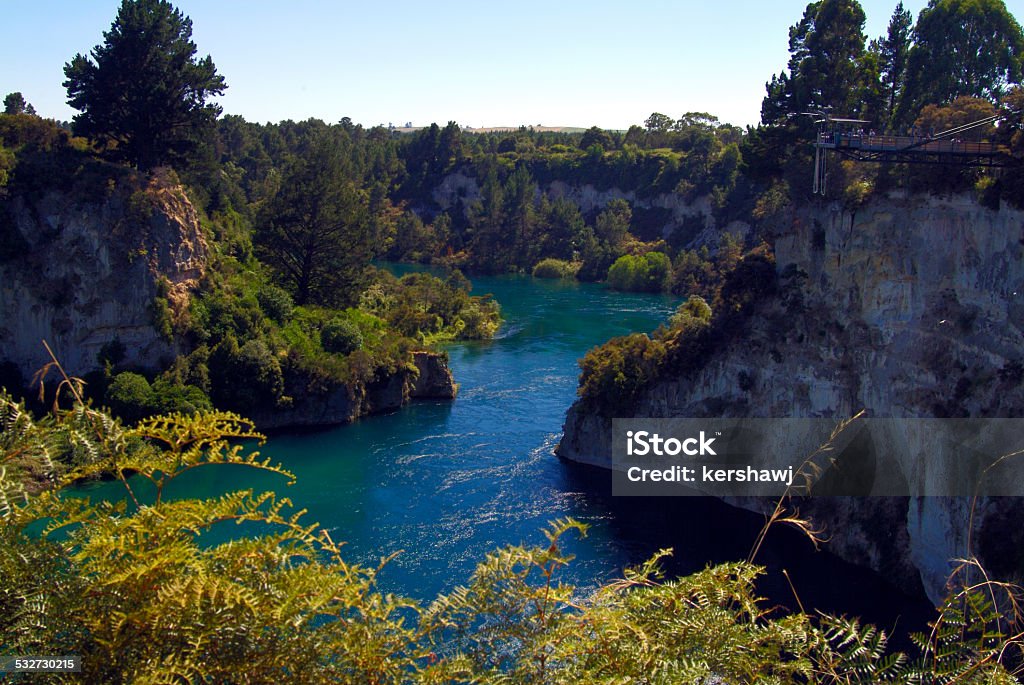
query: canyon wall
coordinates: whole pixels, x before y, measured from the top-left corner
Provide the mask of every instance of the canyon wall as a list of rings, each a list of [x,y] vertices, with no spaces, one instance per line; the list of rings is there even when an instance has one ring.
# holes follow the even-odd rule
[[[5,217],[6,256],[0,262],[0,360],[12,363],[27,379],[50,359],[41,341],[46,340],[67,372],[79,376],[102,365],[96,360],[103,347],[117,340],[124,346],[124,365],[158,369],[171,361],[179,350],[171,337],[158,332],[157,317],[183,312],[208,263],[208,248],[195,210],[179,184],[152,179],[145,183],[132,175],[111,182],[103,194],[52,190],[34,198],[13,197]]]
[[[664,374],[645,386],[631,414],[640,417],[849,417],[861,410],[875,417],[1024,417],[1024,338],[1024,212],[1006,207],[994,212],[964,196],[945,198],[892,194],[852,211],[831,203],[792,209],[770,232],[779,279],[775,296],[761,305],[746,324],[742,337],[718,341],[710,357],[700,368],[679,378]],[[924,497],[916,498],[820,498],[800,506],[830,527],[830,551],[883,572],[906,586],[921,585],[933,599],[940,597],[953,559],[974,553],[1003,576],[1021,570],[1023,508],[1012,497],[981,501],[969,532],[969,502],[954,498]],[[610,466],[610,420],[578,403],[569,411],[558,453],[567,459]],[[926,464],[907,461],[900,467],[911,487],[930,477]],[[748,500],[738,504],[756,509],[765,504]]]
[[[181,185],[158,172],[148,179],[126,173],[98,194],[77,189],[52,190],[34,197],[15,197],[0,215],[7,244],[0,257],[0,362],[16,369],[24,385],[50,360],[42,341],[46,340],[69,375],[81,377],[102,366],[101,353],[116,340],[125,354],[118,367],[161,371],[186,349],[187,343],[170,334],[172,320],[186,315],[190,301],[208,267],[211,253],[196,211]],[[395,410],[415,398],[454,399],[457,389],[444,356],[433,352],[413,351],[406,367],[368,383],[333,383],[326,387],[299,377],[286,379],[293,404],[251,415],[261,429],[332,425],[350,422],[361,415]]]

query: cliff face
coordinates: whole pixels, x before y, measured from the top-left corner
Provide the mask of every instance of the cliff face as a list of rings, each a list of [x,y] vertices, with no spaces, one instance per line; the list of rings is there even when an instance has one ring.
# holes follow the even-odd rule
[[[854,213],[832,206],[805,207],[792,212],[775,230],[774,243],[780,295],[757,311],[741,339],[723,341],[704,366],[687,378],[662,378],[646,387],[633,412],[635,416],[666,417],[681,416],[848,417],[863,409],[872,417],[1021,416],[1024,409],[1021,360],[1024,356],[1024,212],[1008,209],[992,212],[968,198],[894,197],[874,201]],[[812,513],[829,526],[832,552],[887,573],[905,585],[921,584],[933,599],[941,595],[951,559],[967,555],[969,502],[941,498],[897,499],[812,499]],[[1014,500],[989,500],[974,515],[974,551],[998,571],[1009,572],[1015,563],[1004,550],[1020,548],[1022,509]],[[607,466],[610,462],[610,422],[575,405],[569,412],[559,453],[567,458]],[[929,476],[922,464],[904,463],[902,475],[912,484]]]
[[[12,362],[27,379],[49,360],[41,341],[46,339],[69,374],[81,375],[99,366],[96,356],[105,345],[117,339],[124,345],[126,365],[159,368],[177,353],[174,344],[160,335],[154,325],[154,303],[159,293],[168,301],[170,316],[187,306],[189,295],[207,268],[207,247],[195,210],[179,185],[153,180],[143,187],[138,179],[130,177],[109,184],[105,195],[97,197],[71,192],[50,191],[37,198],[12,197],[6,216],[6,238],[17,245],[0,264],[0,361]]]
[[[749,225],[736,221],[724,226],[717,226],[710,198],[702,197],[693,202],[686,202],[678,193],[663,193],[648,197],[639,197],[635,191],[624,191],[615,187],[602,190],[590,184],[571,185],[561,181],[554,181],[538,190],[551,199],[566,198],[576,203],[585,215],[603,210],[610,200],[625,199],[634,209],[647,210],[663,210],[660,222],[662,237],[668,237],[676,230],[687,226],[699,229],[691,237],[691,244],[699,245],[708,244],[715,245],[723,231],[733,234],[746,235],[750,229]],[[452,210],[461,199],[464,208],[481,199],[481,191],[476,178],[458,172],[446,175],[432,193],[433,200],[444,210]]]

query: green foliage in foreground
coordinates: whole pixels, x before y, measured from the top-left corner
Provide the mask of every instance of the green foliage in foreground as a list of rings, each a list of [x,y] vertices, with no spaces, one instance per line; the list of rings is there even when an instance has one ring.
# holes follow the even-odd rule
[[[407,683],[814,683],[1014,683],[1003,663],[1017,653],[1010,637],[1014,631],[992,604],[1003,587],[988,583],[954,592],[941,608],[931,633],[914,637],[920,653],[916,659],[888,651],[886,633],[851,619],[771,610],[757,595],[754,583],[763,570],[747,562],[722,564],[683,578],[663,581],[657,565],[667,550],[586,597],[560,580],[573,557],[563,549],[569,531],[585,534],[585,526],[569,519],[552,524],[541,547],[509,546],[487,555],[466,585],[426,605],[375,590],[379,569],[347,564],[327,530],[302,521],[303,512],[273,493],[233,492],[205,500],[163,498],[165,487],[183,473],[202,468],[256,468],[294,480],[287,470],[230,441],[260,438],[249,422],[231,414],[172,415],[144,420],[131,429],[75,400],[72,408],[37,421],[0,390],[0,642],[8,654],[81,654],[86,682]],[[128,496],[121,502],[96,502],[61,487],[102,474],[119,478]],[[258,534],[219,544],[203,544],[206,531],[230,522],[245,523]]]

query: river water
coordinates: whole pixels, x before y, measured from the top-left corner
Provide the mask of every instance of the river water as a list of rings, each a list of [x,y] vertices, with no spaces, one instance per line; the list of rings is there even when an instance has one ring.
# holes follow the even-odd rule
[[[665,320],[679,301],[665,296],[611,292],[600,285],[532,279],[526,276],[475,277],[473,294],[492,293],[501,304],[505,322],[494,341],[457,343],[447,348],[453,373],[461,387],[456,401],[420,401],[391,414],[368,417],[344,427],[273,436],[261,451],[297,474],[297,484],[282,488],[280,478],[238,469],[202,469],[176,489],[179,495],[214,496],[237,488],[275,489],[309,511],[306,522],[317,521],[346,544],[346,560],[375,566],[380,558],[398,552],[380,574],[381,588],[426,601],[466,581],[487,552],[507,544],[543,544],[542,528],[555,519],[571,515],[592,525],[588,537],[568,545],[577,558],[564,577],[585,589],[619,576],[624,565],[638,563],[662,546],[676,549],[669,571],[690,572],[712,562],[745,558],[763,519],[707,498],[612,498],[607,472],[560,461],[553,454],[567,409],[575,397],[579,359],[590,348],[616,335],[652,330]],[[806,606],[860,614],[890,627],[899,615],[921,615],[922,600],[904,596],[874,576],[814,551],[810,544],[782,530],[771,535],[759,561],[770,567],[763,591],[775,601],[794,607],[793,595],[780,570],[787,568]]]

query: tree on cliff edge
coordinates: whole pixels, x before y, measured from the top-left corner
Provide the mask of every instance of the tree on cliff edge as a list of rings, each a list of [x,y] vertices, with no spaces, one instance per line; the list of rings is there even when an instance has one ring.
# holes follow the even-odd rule
[[[116,158],[126,160],[144,169],[181,159],[210,131],[221,110],[219,106],[207,102],[207,98],[223,93],[226,87],[223,77],[217,73],[211,57],[196,60],[196,46],[191,40],[192,22],[166,0],[123,0],[111,29],[104,33],[104,42],[93,49],[91,58],[78,53],[65,67],[68,104],[82,112],[73,119],[76,133],[95,139]]]
[[[857,113],[860,99],[859,91],[865,70],[861,68],[866,39],[863,30],[866,16],[858,0],[818,0],[807,5],[801,21],[790,28],[788,74],[782,73],[767,84],[767,95],[762,102],[762,123],[768,125],[785,122],[787,116],[804,112],[811,108],[831,107],[834,113],[846,116]]]

